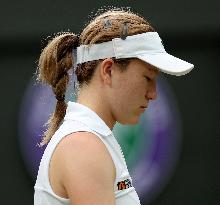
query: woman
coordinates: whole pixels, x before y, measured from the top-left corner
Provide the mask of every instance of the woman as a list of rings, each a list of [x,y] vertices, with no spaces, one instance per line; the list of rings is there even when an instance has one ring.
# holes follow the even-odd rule
[[[121,149],[112,132],[116,121],[122,124],[136,124],[151,100],[155,100],[157,96],[156,87],[156,80],[160,71],[174,75],[182,75],[187,73],[192,69],[193,65],[167,54],[158,34],[150,24],[142,17],[131,12],[118,9],[106,11],[95,18],[87,25],[79,36],[69,32],[57,35],[42,52],[39,61],[38,79],[51,86],[57,100],[55,112],[48,122],[49,126],[39,146],[47,145],[41,161],[35,186],[34,205],[60,205],[64,204],[79,205],[139,205],[140,201],[134,187]],[[65,94],[69,78],[69,70],[73,70],[78,80],[79,90],[76,102],[65,103]]]

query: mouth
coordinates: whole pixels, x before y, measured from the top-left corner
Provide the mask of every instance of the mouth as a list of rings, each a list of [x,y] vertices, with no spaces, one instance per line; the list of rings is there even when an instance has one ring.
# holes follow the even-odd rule
[[[141,106],[140,108],[141,112],[145,112],[145,111],[147,107],[148,106]]]
[[[148,107],[146,106],[142,106],[140,107],[146,109]]]

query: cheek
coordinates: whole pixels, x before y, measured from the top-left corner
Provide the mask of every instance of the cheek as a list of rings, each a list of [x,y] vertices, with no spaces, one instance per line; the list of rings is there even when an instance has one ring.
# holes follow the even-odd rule
[[[127,106],[131,106],[134,104],[139,103],[140,100],[142,104],[145,96],[146,90],[146,81],[142,80],[141,82],[140,78],[136,79],[136,78],[132,80],[131,80],[128,82],[121,82],[117,89],[115,89],[115,96],[117,96],[118,102],[119,100],[121,104],[123,107],[126,103]],[[123,109],[122,107],[121,109]]]
[[[122,82],[121,84],[116,91],[118,99],[123,103],[121,104],[126,103],[131,103],[135,93],[137,90],[137,88],[134,82]]]
[[[141,103],[143,102],[144,94],[144,92],[137,83],[130,83],[128,84],[123,84],[123,86],[119,86],[118,89],[115,90],[113,96],[113,104],[114,110],[118,112],[118,113],[125,114],[125,115],[128,114]]]
[[[112,113],[116,121],[117,121],[122,124],[136,124],[138,121],[141,113],[140,112],[139,107],[144,100],[144,92],[140,90],[142,89],[138,86],[137,87],[133,85],[134,86],[128,86],[122,89],[120,86],[116,91],[115,89],[115,93],[112,97],[111,105],[112,109]]]
[[[112,98],[111,102],[112,110],[116,118],[116,119],[120,119],[119,118],[127,113],[131,103],[133,101],[130,96],[132,94],[129,89],[125,88],[124,88],[120,86],[119,88],[114,90],[114,93],[112,93]]]
[[[130,97],[134,99],[139,100],[139,98],[140,98],[142,102],[142,98],[145,96],[146,88],[146,82],[144,81],[142,81],[138,79],[135,81],[134,80],[132,84],[131,82],[128,92],[129,94],[130,92]]]

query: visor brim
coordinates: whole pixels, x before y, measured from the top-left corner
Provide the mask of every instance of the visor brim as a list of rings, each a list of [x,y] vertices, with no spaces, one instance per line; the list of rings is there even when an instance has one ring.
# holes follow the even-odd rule
[[[147,54],[137,55],[137,58],[146,62],[154,66],[163,72],[171,75],[180,76],[184,75],[190,72],[194,67],[194,65],[187,62],[171,55],[167,53],[158,53],[154,54]]]

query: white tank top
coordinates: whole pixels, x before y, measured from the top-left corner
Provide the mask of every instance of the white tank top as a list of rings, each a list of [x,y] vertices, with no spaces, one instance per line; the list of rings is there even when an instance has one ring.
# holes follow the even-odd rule
[[[78,103],[72,102],[68,102],[68,105],[63,123],[56,132],[49,142],[45,150],[41,160],[36,181],[34,188],[34,205],[70,205],[70,199],[61,197],[54,193],[50,184],[49,179],[49,174],[48,170],[51,157],[56,147],[61,140],[63,138],[69,134],[79,131],[85,131],[93,133],[102,140],[110,154],[112,158],[116,168],[116,178],[114,184],[114,192],[116,201],[116,205],[140,205],[140,201],[135,189],[132,184],[132,180],[129,173],[121,148],[110,129],[100,117],[92,110],[86,106]]]

